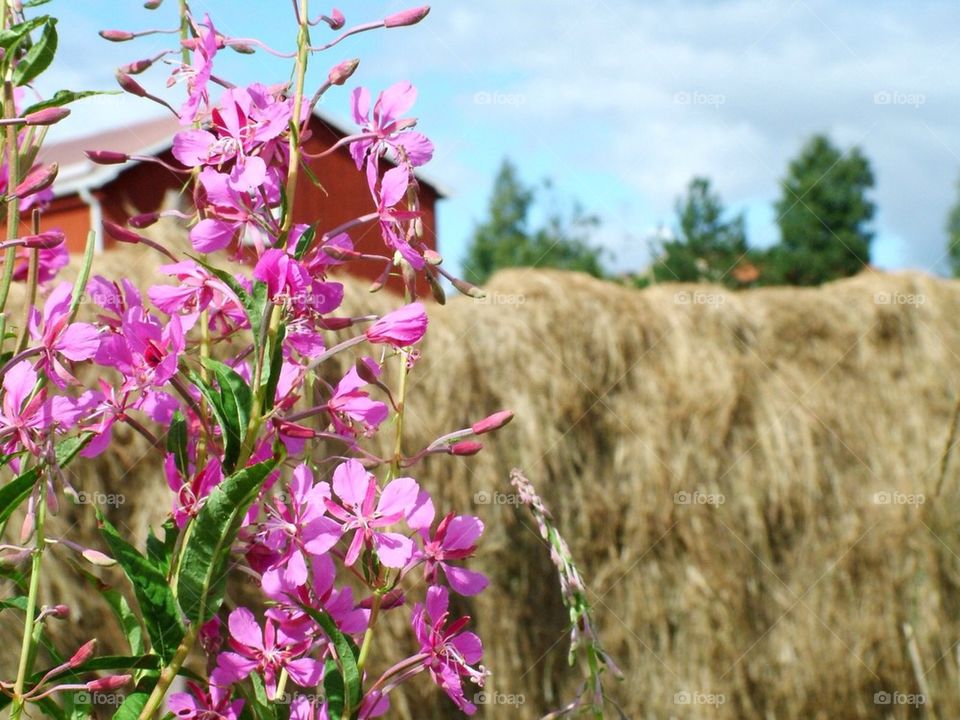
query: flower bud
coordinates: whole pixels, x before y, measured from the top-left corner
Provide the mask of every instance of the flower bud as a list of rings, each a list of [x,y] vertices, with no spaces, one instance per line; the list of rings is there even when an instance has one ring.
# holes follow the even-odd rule
[[[130,75],[137,75],[142,73],[151,67],[155,61],[154,59],[141,59],[120,67],[120,72]]]
[[[120,30],[101,30],[98,34],[104,39],[113,42],[122,42],[134,39],[136,37],[134,33]]]
[[[94,654],[97,642],[95,638],[90,640],[79,648],[67,662],[67,667],[74,668],[84,663],[91,658]]]
[[[333,30],[339,30],[345,25],[345,17],[339,9],[333,8],[330,16],[327,20],[329,27]]]
[[[311,428],[291,422],[283,420],[274,421],[278,432],[289,437],[303,439],[311,439],[316,437],[316,431]]]
[[[23,236],[20,240],[20,244],[31,249],[50,249],[63,244],[65,240],[65,236],[63,232],[59,230],[51,230],[39,234]]]
[[[255,54],[256,51],[254,47],[246,43],[232,41],[228,44],[230,48],[239,54],[250,55]]]
[[[20,184],[15,187],[14,195],[21,199],[27,196],[41,191],[51,186],[57,177],[58,171],[58,163],[53,163],[47,166],[39,166],[31,170]]]
[[[359,64],[359,59],[352,59],[340,63],[331,69],[328,75],[328,82],[332,85],[342,85],[353,75]]]
[[[395,588],[382,595],[380,607],[381,610],[389,610],[401,606],[406,602],[406,598],[404,592],[401,588]],[[359,604],[360,608],[368,609],[372,608],[374,595],[363,599]]]
[[[435,274],[431,272],[426,272],[426,278],[428,283],[434,300],[440,305],[446,305],[446,295],[443,288]]]
[[[369,342],[388,344],[395,347],[405,347],[417,343],[425,334],[428,324],[428,319],[422,303],[417,302],[409,304],[382,317],[366,330],[366,336]]]
[[[375,361],[370,358],[360,358],[355,365],[355,369],[359,377],[367,384],[374,384],[378,382],[381,372],[380,368]]]
[[[454,277],[451,281],[455,288],[461,293],[476,299],[481,299],[486,297],[486,292],[469,282]]]
[[[129,159],[129,156],[123,153],[106,150],[85,150],[85,155],[94,163],[105,165],[126,163]]]
[[[148,97],[148,92],[141,85],[128,74],[121,72],[116,72],[116,78],[121,88],[128,93],[138,97]]]
[[[471,428],[474,434],[479,435],[500,429],[511,421],[514,416],[514,412],[507,410],[497,412],[478,422],[472,425]]]
[[[117,564],[117,561],[103,553],[93,549],[88,548],[81,551],[81,556],[86,560],[92,564],[101,567],[111,567]]]
[[[327,255],[338,260],[348,260],[359,256],[360,254],[355,251],[335,245],[325,245],[320,249]]]
[[[70,607],[62,603],[51,607],[46,606],[40,611],[48,616],[57,619],[69,619],[71,614]]]
[[[391,15],[384,19],[384,26],[388,28],[395,27],[410,26],[418,23],[430,12],[430,6],[426,5],[418,8],[411,8]]]
[[[143,5],[144,9],[152,10],[157,9],[162,4],[163,0],[146,0]]]
[[[103,225],[105,230],[108,235],[117,241],[132,244],[137,244],[143,239],[138,235],[127,229],[108,220],[104,220]]]
[[[18,548],[11,547],[0,550],[0,567],[5,568],[14,568],[20,565],[28,559],[32,553],[32,549],[28,547]]]
[[[107,692],[115,690],[127,684],[131,680],[131,675],[127,674],[121,675],[112,675],[90,681],[86,683],[87,689],[92,692],[103,691]]]
[[[150,226],[156,223],[160,217],[160,212],[151,212],[137,215],[129,219],[128,223],[131,226],[138,229],[142,229]]]
[[[451,444],[448,449],[449,453],[456,456],[470,456],[479,453],[483,448],[483,444],[477,441],[465,440]]]
[[[71,111],[69,109],[61,107],[48,107],[26,115],[23,119],[26,126],[47,126],[55,124],[69,115]]]
[[[430,249],[426,249],[423,253],[424,260],[429,264],[434,266],[438,266],[442,264],[443,260],[442,256],[436,251],[431,249]]]
[[[354,324],[353,319],[348,317],[329,317],[317,319],[318,325],[324,329],[333,331],[340,330],[350,327]]]

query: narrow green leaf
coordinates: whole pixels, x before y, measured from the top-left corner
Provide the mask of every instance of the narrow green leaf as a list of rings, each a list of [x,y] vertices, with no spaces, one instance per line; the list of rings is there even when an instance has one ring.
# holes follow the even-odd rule
[[[262,387],[263,398],[262,405],[265,413],[273,409],[276,397],[276,393],[283,362],[283,341],[285,337],[285,328],[281,325],[278,329],[273,351],[271,355],[265,356],[264,373],[266,380]]]
[[[97,516],[101,531],[113,555],[131,582],[155,652],[168,663],[185,634],[175,598],[164,574],[123,538],[119,534],[98,509]]]
[[[339,680],[332,680],[328,689],[326,679],[324,682],[325,692],[328,698],[330,717],[339,717],[343,712],[343,704],[346,699],[349,710],[358,709],[362,694],[360,673],[357,666],[358,648],[354,642],[340,631],[328,613],[302,604],[300,608],[319,624],[333,644],[337,656],[336,662],[340,675]],[[341,708],[335,708],[333,704],[338,682],[341,686],[340,695]]]
[[[14,85],[18,87],[25,85],[34,79],[50,66],[54,58],[58,44],[58,37],[56,29],[57,19],[49,17],[44,24],[40,37],[30,48],[22,59],[16,64],[13,74]]]
[[[263,317],[263,307],[258,297],[258,286],[262,286],[265,295],[266,286],[262,283],[254,282],[254,294],[249,293],[237,280],[233,275],[209,264],[197,257],[190,255],[192,259],[210,272],[227,285],[236,296],[244,309],[253,333],[254,341],[257,342]]]
[[[187,433],[187,425],[184,417],[181,411],[177,410],[174,414],[171,423],[167,436],[166,445],[167,452],[171,453],[174,457],[176,466],[180,473],[186,478],[189,474],[189,467]]]
[[[21,114],[25,116],[38,111],[54,107],[61,107],[85,98],[106,95],[123,95],[122,91],[74,91],[63,89],[55,92],[51,97],[33,104],[26,108]]]
[[[0,47],[9,55],[16,46],[34,30],[44,25],[51,18],[46,15],[42,15],[25,21],[25,22],[14,25],[8,29],[0,31]]]
[[[224,471],[231,472],[234,468],[240,448],[245,438],[252,405],[252,397],[251,390],[241,376],[233,369],[221,362],[208,358],[203,361],[205,366],[215,374],[220,390],[220,405],[223,415],[221,427],[225,434],[225,446],[235,448],[237,454],[225,452]]]
[[[148,559],[165,575],[169,573],[171,557],[180,531],[172,519],[168,519],[161,527],[164,533],[162,542],[154,533],[152,529],[149,530],[146,545]]]
[[[198,389],[210,406],[220,428],[224,447],[224,455],[222,464],[225,470],[234,466],[239,456],[240,448],[240,436],[238,427],[230,425],[230,417],[223,403],[223,399],[220,393],[197,373],[190,371],[189,376],[191,383]]]
[[[259,720],[277,720],[276,705],[268,699],[265,686],[261,677],[256,673],[252,673],[249,677],[254,691],[252,697],[248,698],[255,716]]]
[[[298,241],[294,253],[295,259],[300,260],[307,251],[315,238],[316,230],[316,225],[311,225],[303,232]]]
[[[131,609],[125,597],[115,589],[109,589],[102,592],[102,595],[117,617],[129,646],[132,655],[143,655],[146,651],[143,639],[143,629],[138,618]]]
[[[0,610],[7,609],[18,609],[25,612],[27,607],[27,597],[23,596],[16,596],[0,601]]]
[[[181,554],[177,584],[177,597],[181,607],[191,622],[203,624],[216,612],[222,601],[231,548],[250,504],[254,501],[265,479],[282,458],[275,458],[243,469],[228,477],[210,493],[198,515],[192,522],[191,532]]]
[[[325,667],[323,680],[324,694],[328,704],[328,711],[332,717],[341,717],[346,700],[343,676],[337,664],[332,658],[328,658],[325,663]]]
[[[127,696],[122,703],[113,716],[113,720],[137,720],[147,703],[150,693],[143,691],[137,691]]]

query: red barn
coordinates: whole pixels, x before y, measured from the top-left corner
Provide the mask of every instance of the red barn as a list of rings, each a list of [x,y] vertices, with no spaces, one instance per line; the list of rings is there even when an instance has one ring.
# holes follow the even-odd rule
[[[168,116],[49,145],[42,149],[38,161],[44,163],[58,162],[59,174],[54,189],[55,197],[43,216],[42,229],[58,228],[66,233],[69,250],[82,252],[89,230],[97,231],[98,249],[108,248],[112,242],[101,230],[104,218],[123,225],[131,216],[171,206],[171,197],[180,193],[184,178],[156,163],[133,160],[125,165],[96,165],[86,158],[84,150],[112,150],[135,156],[155,157],[178,166],[171,153],[173,135],[180,129],[177,118]],[[312,223],[321,220],[321,230],[330,229],[375,209],[364,175],[357,169],[345,145],[327,157],[307,162],[323,189],[318,187],[307,177],[301,177],[296,193],[294,222]],[[425,242],[433,249],[437,249],[435,205],[444,196],[435,185],[418,175]],[[326,150],[348,134],[344,130],[316,113],[310,122],[312,135],[305,144],[306,153],[316,154]],[[385,254],[378,225],[372,223],[349,232],[358,251]],[[374,280],[383,268],[376,263],[350,263],[356,273]]]

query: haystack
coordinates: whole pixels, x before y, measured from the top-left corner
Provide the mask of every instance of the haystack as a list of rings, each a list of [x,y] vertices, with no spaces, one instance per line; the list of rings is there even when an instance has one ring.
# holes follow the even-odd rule
[[[814,289],[765,289],[731,293],[718,287],[666,285],[638,291],[563,272],[516,270],[496,275],[483,302],[461,298],[431,309],[431,330],[412,378],[408,450],[506,406],[518,415],[477,458],[431,457],[417,475],[442,502],[480,516],[488,527],[476,566],[491,575],[492,589],[477,600],[461,603],[486,642],[490,697],[524,699],[521,705],[485,705],[482,717],[535,718],[570,699],[580,680],[580,669],[566,667],[567,627],[548,553],[528,516],[514,505],[507,475],[517,465],[537,484],[587,577],[606,648],[628,675],[625,683],[610,682],[610,693],[630,718],[813,718],[960,717],[958,587],[960,583],[960,461],[951,457],[939,496],[941,458],[960,384],[960,285],[919,274],[869,274]],[[150,449],[126,435],[112,456],[74,467],[77,487],[127,496],[111,516],[141,535],[157,523],[170,503],[155,464],[137,462]],[[107,614],[64,559],[45,584],[46,599],[71,602],[77,613],[59,642],[78,642],[95,630],[107,647],[119,641],[106,630]],[[397,715],[410,718],[457,717],[422,676]],[[95,543],[90,507],[65,508],[59,522]],[[350,284],[349,304],[380,311],[390,302]],[[408,642],[408,630],[396,622],[375,643]],[[20,632],[3,612],[4,639]],[[112,259],[125,274],[140,264]]]

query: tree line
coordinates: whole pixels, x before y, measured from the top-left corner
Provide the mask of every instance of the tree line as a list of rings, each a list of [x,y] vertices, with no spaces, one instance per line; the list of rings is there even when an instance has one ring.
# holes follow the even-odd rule
[[[749,246],[744,215],[729,213],[708,177],[694,177],[676,202],[673,228],[653,242],[651,266],[629,277],[637,286],[657,282],[712,282],[734,287],[787,284],[809,286],[856,274],[868,266],[874,234],[870,225],[877,209],[870,195],[876,181],[870,163],[859,147],[840,149],[824,134],[813,135],[789,163],[774,206],[780,239],[767,249]],[[537,224],[533,219],[541,189],[523,184],[513,163],[505,160],[497,174],[486,218],[474,228],[465,259],[465,270],[469,280],[481,284],[497,269],[514,266],[553,267],[580,271],[604,278],[604,251],[590,240],[600,221],[576,205],[570,213],[551,211]],[[955,273],[960,275],[960,199],[947,219],[949,257]]]

